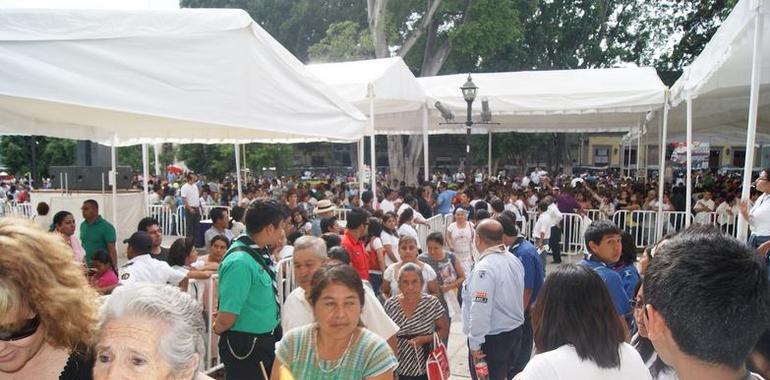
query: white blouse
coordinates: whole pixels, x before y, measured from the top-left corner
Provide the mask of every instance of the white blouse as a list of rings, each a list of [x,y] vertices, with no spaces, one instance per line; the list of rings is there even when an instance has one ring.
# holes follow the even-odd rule
[[[766,193],[759,197],[749,211],[749,223],[751,232],[758,236],[770,236],[770,196]]]

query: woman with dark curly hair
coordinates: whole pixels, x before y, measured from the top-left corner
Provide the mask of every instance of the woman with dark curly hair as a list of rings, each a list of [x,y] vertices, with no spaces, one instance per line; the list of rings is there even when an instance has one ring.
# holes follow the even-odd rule
[[[45,233],[34,222],[13,218],[0,218],[0,378],[47,380],[64,379],[72,380],[90,379],[93,362],[87,348],[92,342],[97,320],[97,294],[88,284],[81,267],[72,261],[72,252],[59,236]]]

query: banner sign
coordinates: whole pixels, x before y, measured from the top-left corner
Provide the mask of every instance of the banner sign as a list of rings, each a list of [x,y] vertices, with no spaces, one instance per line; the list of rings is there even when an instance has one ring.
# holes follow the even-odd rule
[[[710,145],[708,142],[693,141],[692,153],[692,169],[695,170],[708,169],[709,165]],[[671,162],[682,165],[686,165],[687,161],[686,152],[687,149],[686,142],[673,142],[673,151],[671,157]]]

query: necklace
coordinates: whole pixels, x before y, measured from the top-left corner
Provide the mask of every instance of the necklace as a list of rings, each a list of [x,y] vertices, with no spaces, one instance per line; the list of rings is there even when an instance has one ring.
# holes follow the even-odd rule
[[[351,335],[347,345],[345,349],[338,359],[331,363],[336,363],[333,368],[327,369],[323,367],[321,361],[319,354],[319,350],[317,340],[317,335],[318,327],[313,329],[312,338],[312,343],[315,348],[316,363],[321,372],[328,374],[334,372],[339,368],[346,357],[351,346],[353,338],[356,334],[355,330]],[[323,360],[325,362],[329,361]]]

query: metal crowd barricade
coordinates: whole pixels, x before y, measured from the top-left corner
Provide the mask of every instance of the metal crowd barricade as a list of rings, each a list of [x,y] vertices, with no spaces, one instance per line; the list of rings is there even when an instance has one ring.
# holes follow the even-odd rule
[[[170,208],[164,205],[150,205],[148,208],[148,216],[155,218],[159,223],[160,228],[163,235],[177,235],[178,216],[176,210]]]
[[[276,277],[279,303],[282,305],[290,293],[297,287],[293,271],[293,257],[287,257],[287,258],[280,260],[276,266]]]
[[[584,224],[583,215],[571,213],[562,213],[562,235],[561,239],[562,249],[562,253],[570,255],[579,254],[583,252],[584,228]]]
[[[526,221],[524,222],[523,231],[524,235],[531,240],[533,237],[533,230],[537,220],[539,213],[536,209],[530,209],[525,212],[526,217]]]
[[[414,226],[418,236],[418,241],[423,251],[423,252],[427,252],[426,241],[427,243],[427,236],[430,232],[430,227],[426,225],[419,224]]]
[[[205,344],[205,350],[204,359],[202,363],[202,371],[208,375],[224,367],[218,355],[218,341],[219,337],[213,330],[214,317],[217,307],[218,276],[214,273],[209,279],[201,280],[194,279],[189,281],[188,286],[188,292],[192,296],[201,304],[204,313],[205,329],[205,334],[204,338]]]
[[[185,210],[183,206],[178,206],[175,213],[176,215],[176,232],[177,236],[186,236]],[[208,219],[210,215],[210,211],[215,208],[224,208],[230,210],[230,206],[209,205],[205,205],[199,208],[201,215],[201,220]]]
[[[32,207],[32,203],[27,203],[13,204],[9,202],[2,202],[0,205],[0,216],[11,216],[25,218],[30,219],[34,217],[35,213]]]

